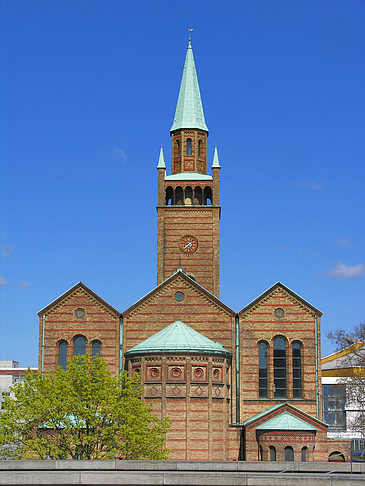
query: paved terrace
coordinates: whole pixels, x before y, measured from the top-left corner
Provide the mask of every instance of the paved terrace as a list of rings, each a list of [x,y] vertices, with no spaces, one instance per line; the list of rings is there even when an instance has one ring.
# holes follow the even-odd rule
[[[43,485],[47,484],[58,485],[175,485],[245,485],[266,486],[275,485],[286,486],[290,485],[301,486],[344,486],[365,483],[365,464],[361,463],[280,462],[221,462],[159,461],[120,461],[116,460],[92,461],[36,460],[38,461],[0,461],[0,485]]]

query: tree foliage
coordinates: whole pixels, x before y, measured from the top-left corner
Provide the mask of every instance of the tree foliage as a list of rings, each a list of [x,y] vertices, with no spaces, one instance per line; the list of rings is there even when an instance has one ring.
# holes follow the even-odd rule
[[[138,377],[129,377],[125,371],[121,376],[112,376],[103,359],[85,355],[73,357],[69,362],[66,370],[60,368],[43,374],[29,372],[24,382],[13,386],[15,399],[7,398],[4,412],[0,414],[0,456],[16,458],[65,459],[166,459],[168,454],[165,444],[166,433],[169,427],[169,419],[161,420],[154,416],[150,407],[141,400],[142,388]]]
[[[349,424],[352,430],[359,432],[365,437],[365,321],[348,331],[343,329],[339,329],[328,334],[329,339],[336,344],[338,351],[347,348],[348,353],[341,357],[341,365],[346,376],[340,379],[339,383],[346,385],[346,406],[348,411],[352,412]]]

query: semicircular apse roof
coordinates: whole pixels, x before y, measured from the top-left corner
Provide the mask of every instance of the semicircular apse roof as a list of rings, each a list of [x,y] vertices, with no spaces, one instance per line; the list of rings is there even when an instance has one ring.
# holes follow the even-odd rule
[[[143,354],[180,352],[193,353],[208,353],[224,355],[230,355],[231,353],[225,349],[223,345],[217,342],[214,342],[181,321],[175,321],[175,322],[143,341],[126,352],[125,355],[128,356],[134,354]]]

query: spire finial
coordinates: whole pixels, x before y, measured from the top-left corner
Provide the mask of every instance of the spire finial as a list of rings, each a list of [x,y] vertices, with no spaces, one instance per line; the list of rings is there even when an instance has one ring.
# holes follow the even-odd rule
[[[189,36],[188,41],[189,39],[189,44],[191,40],[191,33],[192,33],[194,29],[190,27],[188,27]]]
[[[218,159],[217,143],[215,146],[213,161],[212,168],[220,168],[219,157]]]
[[[162,144],[161,145],[159,159],[157,167],[159,169],[165,169],[166,171],[166,167],[164,157],[163,151]]]

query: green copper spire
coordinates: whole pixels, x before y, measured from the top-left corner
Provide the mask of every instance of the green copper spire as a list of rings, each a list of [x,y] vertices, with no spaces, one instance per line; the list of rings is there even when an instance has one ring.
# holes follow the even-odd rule
[[[164,157],[162,145],[161,146],[160,152],[159,159],[157,167],[159,169],[161,168],[166,169],[166,167]]]
[[[206,131],[208,131],[205,121],[198,81],[190,38],[187,50],[177,105],[173,124],[170,131],[181,129],[197,128]]]
[[[220,168],[220,165],[218,156],[217,145],[215,145],[215,149],[214,154],[212,168]]]

